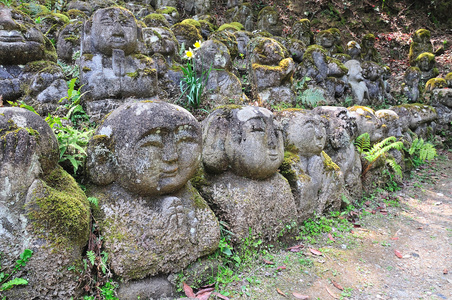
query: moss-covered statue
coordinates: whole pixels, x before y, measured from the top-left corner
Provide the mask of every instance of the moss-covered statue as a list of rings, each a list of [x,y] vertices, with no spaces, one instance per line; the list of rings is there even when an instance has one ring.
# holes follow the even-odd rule
[[[434,54],[428,52],[424,52],[417,56],[417,57],[414,62],[415,66],[419,68],[420,72],[420,83],[422,87],[424,87],[427,81],[430,79],[434,78],[439,75],[439,72],[436,66],[436,62]]]
[[[357,134],[358,136],[365,133],[369,133],[370,141],[372,144],[380,141],[383,137],[383,130],[382,126],[383,124],[379,118],[375,115],[375,111],[369,107],[361,106],[354,106],[347,108],[352,116],[355,118],[357,126]]]
[[[423,29],[419,29],[412,34],[410,47],[408,59],[411,66],[415,66],[416,64],[415,59],[421,54],[426,52],[431,53],[433,53],[433,48],[432,44],[430,40],[431,35],[429,30]]]
[[[337,59],[328,56],[326,50],[322,47],[318,45],[311,45],[306,50],[303,57],[303,61],[296,73],[297,78],[303,78],[308,77],[312,79],[308,83],[309,88],[314,88],[320,91],[323,96],[322,102],[318,102],[317,105],[322,104],[334,105],[341,101],[345,94],[346,83],[342,80],[348,72],[348,69]]]
[[[170,27],[180,46],[184,45],[184,48],[187,49],[191,48],[198,41],[203,40],[200,29],[200,23],[196,24],[197,21],[193,22],[178,23]],[[199,25],[199,30],[195,25]]]
[[[326,142],[326,134],[325,121],[319,116],[309,111],[303,110],[286,110],[278,113],[277,118],[282,123],[285,140],[285,149],[284,162],[281,168],[281,173],[286,177],[289,182],[297,205],[299,220],[303,221],[316,215],[320,215],[325,212],[339,210],[341,206],[341,198],[343,191],[343,176],[339,168],[323,150]]]
[[[249,76],[252,89],[258,101],[262,103],[267,103],[271,105],[282,103],[294,104],[295,99],[295,95],[292,89],[293,74],[296,66],[292,58],[288,57],[287,50],[279,43],[275,39],[258,37],[251,40],[248,46],[248,57]]]
[[[80,64],[80,80],[85,94],[83,98],[86,111],[94,120],[98,120],[106,114],[131,98],[143,98],[157,96],[157,71],[153,60],[139,52],[139,44],[142,40],[141,31],[134,17],[128,10],[117,7],[97,10],[89,20],[85,22],[83,36]]]
[[[437,124],[437,132],[444,132],[446,136],[452,134],[451,129],[452,131],[451,123],[452,125],[452,72],[446,75],[444,79],[438,78],[430,79],[433,81],[432,86],[443,86],[443,88],[434,88],[430,93],[430,102],[437,112],[438,117]]]
[[[276,9],[271,6],[266,6],[259,12],[256,26],[257,28],[258,29],[266,31],[273,35],[278,36],[282,35],[283,25],[279,17],[279,15]]]
[[[315,37],[315,43],[320,46],[321,46],[327,51],[327,55],[330,56],[337,53],[342,53],[343,49],[341,45],[341,36],[339,30],[336,28],[329,28],[331,29],[324,30],[319,32]]]
[[[371,35],[370,33],[365,35],[362,39],[361,44],[361,59],[364,61],[370,61],[377,62],[377,63],[381,62],[381,57],[378,51],[376,50],[375,45],[376,38],[372,33]]]
[[[195,173],[201,159],[201,127],[195,118],[187,111],[181,107],[160,101],[141,101],[122,105],[105,118],[89,143],[88,149],[87,166],[88,174],[94,184],[89,191],[99,199],[100,210],[98,219],[102,228],[105,249],[109,254],[112,271],[126,281],[137,280],[151,276],[179,271],[198,258],[213,252],[218,246],[220,234],[218,221],[204,200],[188,181]]]
[[[383,109],[375,112],[375,116],[379,119],[382,124],[382,139],[393,136],[397,138],[402,137],[402,125],[400,120],[399,117],[395,111],[388,109]]]
[[[360,60],[361,58],[361,46],[355,41],[349,41],[346,46],[346,52],[350,57],[351,59],[356,60]]]
[[[227,10],[225,14],[225,17],[228,22],[238,22],[243,25],[246,31],[250,31],[250,32],[254,30],[253,14],[252,11],[251,3],[244,3],[240,5],[232,7]]]
[[[351,115],[349,111],[344,107],[320,106],[313,109],[313,112],[319,115],[327,120],[326,132],[327,140],[324,150],[339,167],[344,177],[345,188],[354,199],[360,198],[362,194],[361,172],[362,168],[360,157],[354,145],[354,141],[357,136],[358,130],[355,117]]]
[[[2,255],[2,269],[11,271],[20,254],[26,249],[31,249],[33,254],[30,260],[17,275],[28,280],[28,285],[15,287],[11,290],[2,292],[2,295],[9,299],[61,299],[78,298],[81,292],[77,287],[77,272],[69,270],[81,262],[82,252],[88,241],[90,218],[90,208],[86,197],[73,178],[58,165],[59,153],[58,143],[52,130],[43,119],[36,114],[25,109],[0,107],[0,251]]]
[[[300,40],[307,46],[312,45],[314,42],[314,35],[311,29],[311,24],[309,20],[310,19],[300,19],[300,20],[294,23],[292,27],[292,36],[290,37]]]
[[[67,96],[67,85],[64,79],[61,68],[56,64],[56,53],[54,48],[50,41],[36,28],[34,23],[28,16],[21,12],[14,9],[7,8],[0,5],[0,95],[2,95],[4,101],[14,101],[20,99],[25,100],[29,105],[33,105],[40,114],[45,115],[54,110],[60,105],[58,102],[62,97]]]
[[[290,55],[289,57],[291,57],[294,61],[297,64],[302,62],[304,53],[306,50],[306,45],[300,40],[295,39],[293,38],[275,37],[273,38],[286,48]]]
[[[434,107],[417,103],[407,104],[391,107],[390,109],[397,113],[402,127],[402,133],[405,139],[410,142],[417,136],[421,137],[425,140],[432,137],[436,130],[436,122],[438,115]]]
[[[403,95],[405,95],[410,103],[417,103],[420,95],[420,90],[422,90],[422,87],[420,85],[420,69],[417,67],[411,67],[406,70],[406,71],[404,75],[403,82],[401,88]]]
[[[204,42],[194,56],[194,63],[199,76],[201,77],[202,73],[206,73],[210,70],[209,75],[205,83],[204,91],[202,96],[204,102],[208,103],[213,107],[220,105],[230,104],[234,103],[239,104],[243,103],[246,98],[242,90],[242,86],[239,79],[231,71],[232,64],[228,49],[225,45],[217,40],[209,40]]]
[[[251,106],[240,107],[236,106],[227,106],[213,111],[203,122],[203,162],[206,172],[205,177],[198,180],[202,193],[214,209],[218,217],[227,223],[237,242],[246,237],[250,234],[255,237],[259,236],[265,240],[276,240],[280,232],[289,224],[297,219],[296,206],[287,181],[277,171],[283,160],[284,156],[283,135],[278,123],[274,121],[272,113],[267,109]]]

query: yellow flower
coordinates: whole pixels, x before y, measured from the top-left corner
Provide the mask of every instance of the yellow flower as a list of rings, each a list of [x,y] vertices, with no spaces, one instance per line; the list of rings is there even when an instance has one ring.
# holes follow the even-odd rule
[[[190,48],[189,50],[188,50],[185,52],[186,58],[191,59],[192,58],[194,53],[193,52]]]
[[[195,42],[194,47],[196,48],[200,48],[202,44],[203,43],[199,40]]]

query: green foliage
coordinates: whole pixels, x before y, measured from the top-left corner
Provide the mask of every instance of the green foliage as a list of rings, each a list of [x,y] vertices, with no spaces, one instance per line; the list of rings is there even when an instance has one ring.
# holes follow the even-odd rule
[[[423,142],[425,141],[421,138],[416,138],[412,143],[409,149],[408,148],[408,153],[409,153],[415,166],[418,166],[425,162],[425,160],[430,160],[437,156],[437,153],[435,148],[434,145],[428,142]]]
[[[189,107],[197,109],[201,103],[201,97],[203,92],[209,76],[212,69],[212,63],[208,70],[200,70],[196,70],[196,66],[194,54],[193,50],[189,49],[186,53],[185,60],[186,58],[186,66],[181,66],[184,76],[181,80],[180,85],[180,89],[182,93],[179,99],[186,97],[185,107]],[[184,51],[182,46],[181,53]],[[199,71],[201,73],[199,76]]]
[[[69,102],[65,105],[68,110],[66,117],[66,119],[70,120],[74,126],[78,126],[85,122],[85,123],[89,121],[89,118],[80,103],[82,96],[87,93],[81,93],[81,86],[79,89],[75,89],[76,81],[77,83],[78,78],[72,78],[68,83],[68,96],[61,98],[59,102],[66,100]]]
[[[5,291],[18,285],[27,285],[28,281],[22,278],[18,278],[18,277],[11,279],[10,278],[15,274],[21,270],[21,268],[25,266],[32,256],[33,252],[33,251],[29,249],[25,249],[20,255],[13,269],[10,274],[6,273],[2,270],[0,273],[0,292]]]
[[[348,213],[347,211],[343,212],[332,212],[330,217],[322,216],[311,218],[303,222],[300,231],[299,235],[297,239],[306,241],[310,243],[316,242],[316,238],[324,233],[331,233],[336,237],[341,235],[341,233],[349,231],[351,227],[351,223],[345,218],[339,217]],[[350,210],[355,208],[353,206],[349,206]],[[333,232],[333,227],[335,229]]]
[[[87,155],[85,151],[90,138],[95,130],[92,129],[84,128],[81,132],[69,125],[63,125],[62,121],[68,119],[50,115],[45,120],[53,130],[57,138],[59,145],[59,162],[61,163],[66,161],[70,162],[75,175],[79,167],[79,166],[83,164]]]
[[[100,298],[93,296],[85,296],[84,295],[83,300],[95,300],[99,299],[106,300],[118,300],[120,299],[116,297],[116,289],[118,288],[118,284],[111,280],[107,282],[103,285],[104,286],[99,287],[101,297]]]
[[[14,2],[14,0],[0,0],[0,4],[2,4],[7,7],[11,7],[11,6]]]
[[[79,68],[77,64],[71,65],[69,65],[59,60],[58,59],[57,64],[62,68],[64,76],[67,78],[77,78],[76,81],[77,85],[79,83],[79,79],[78,79],[80,74],[79,72]],[[80,51],[77,51],[73,53],[72,57],[73,61],[75,61],[80,58]]]
[[[395,161],[393,157],[387,153],[390,149],[403,150],[403,144],[401,141],[397,141],[396,137],[392,136],[387,138],[382,141],[375,144],[367,151],[362,152],[362,154],[367,161],[367,164],[363,167],[362,176],[364,177],[370,169],[371,167],[380,157],[385,159],[385,164],[389,165],[396,174],[398,176],[401,178],[403,176],[401,168],[399,164]]]
[[[98,207],[98,199],[95,197],[88,197],[87,200],[96,207]]]
[[[307,88],[306,83],[307,82],[311,80],[311,78],[307,77],[303,77],[303,79],[302,80],[297,82],[295,87],[297,94],[296,98],[297,102],[297,106],[300,105],[304,108],[312,109],[321,104],[321,102],[325,102],[324,96],[323,95],[320,90],[317,89]]]
[[[371,145],[370,141],[370,137],[368,133],[367,132],[362,134],[356,138],[354,143],[359,153],[361,154],[370,150]]]

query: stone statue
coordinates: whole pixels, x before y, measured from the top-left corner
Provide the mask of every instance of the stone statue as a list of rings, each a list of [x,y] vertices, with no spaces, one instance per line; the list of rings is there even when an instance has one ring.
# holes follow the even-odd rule
[[[204,42],[196,53],[194,59],[195,66],[199,76],[202,76],[202,72],[207,72],[210,68],[210,72],[205,84],[203,95],[205,102],[210,103],[214,107],[219,105],[232,104],[230,103],[241,104],[247,97],[243,94],[241,82],[231,71],[232,64],[228,49],[225,45],[217,40],[209,40]]]
[[[439,75],[439,72],[437,68],[436,69],[436,64],[435,55],[431,53],[425,52],[426,53],[421,53],[415,60],[414,62],[416,67],[418,67],[420,71],[420,83],[422,87],[424,87],[428,80],[434,78]]]
[[[295,22],[293,26],[292,27],[292,33],[293,31],[292,38],[294,38],[300,40],[307,46],[312,45],[314,42],[314,34],[312,33],[311,26],[309,19],[300,19],[299,21]]]
[[[58,165],[59,153],[57,140],[52,130],[40,116],[25,109],[13,107],[0,107],[0,250],[3,262],[2,267],[14,267],[7,265],[15,262],[24,249],[32,249],[34,255],[22,270],[25,274],[29,285],[16,287],[8,291],[3,291],[1,295],[11,299],[67,299],[80,296],[81,290],[76,287],[77,274],[67,268],[81,261],[82,251],[88,241],[90,218],[90,208],[86,197],[73,178]]]
[[[376,106],[380,105],[384,103],[386,93],[385,92],[385,87],[382,76],[384,71],[382,67],[377,63],[373,61],[365,61],[361,64],[362,70],[363,68],[362,74],[366,85],[368,90],[369,102],[368,104]]]
[[[275,36],[281,36],[283,28],[283,25],[279,17],[279,15],[276,9],[271,6],[266,6],[259,12],[258,17],[257,23],[256,25],[257,29],[264,30]]]
[[[328,57],[334,55],[332,54],[343,52],[340,44],[341,42],[341,38],[339,30],[335,28],[329,28],[331,29],[324,30],[319,32],[315,37],[315,43],[320,46],[322,46],[327,52]]]
[[[375,47],[375,43],[376,37],[372,34],[367,34],[362,38],[361,49],[361,59],[364,61],[371,61],[379,63],[381,61],[381,57],[378,51],[377,51]]]
[[[347,44],[347,54],[350,55],[351,59],[356,60],[360,60],[361,58],[361,46],[355,41],[349,41]]]
[[[369,92],[366,84],[362,75],[362,70],[360,62],[357,60],[349,60],[344,64],[348,69],[347,79],[352,91],[354,103],[360,105],[364,105],[368,104],[369,100]]]
[[[397,138],[402,137],[402,125],[400,121],[399,116],[393,110],[387,109],[383,109],[375,112],[375,116],[379,119],[382,124],[382,132],[383,134],[382,139],[393,136]]]
[[[97,10],[84,26],[80,64],[80,78],[83,92],[87,92],[83,99],[86,110],[94,122],[132,97],[137,98],[146,98],[156,96],[157,92],[157,72],[153,59],[139,53],[139,44],[142,39],[140,30],[133,15],[128,10],[118,7]]]
[[[237,242],[249,235],[259,236],[265,240],[275,240],[284,226],[296,220],[296,206],[288,183],[277,171],[284,158],[283,137],[279,124],[274,120],[271,112],[264,108],[251,106],[240,107],[234,106],[229,106],[213,111],[203,122],[203,164],[206,171],[206,184],[200,186],[201,192],[216,211],[217,216],[228,224]]]
[[[343,176],[339,168],[323,150],[326,142],[326,130],[324,122],[321,117],[309,111],[301,110],[289,110],[280,112],[276,115],[283,127],[286,151],[284,163],[281,168],[281,172],[289,181],[297,205],[299,220],[303,221],[327,211],[336,211],[340,209],[343,184]]]
[[[178,272],[200,257],[211,253],[218,247],[219,237],[219,225],[215,216],[204,200],[188,181],[195,173],[201,158],[201,127],[195,118],[187,111],[181,107],[160,101],[143,101],[124,104],[111,113],[97,130],[90,142],[87,151],[87,172],[94,185],[91,189],[93,196],[97,197],[102,215],[100,222],[104,238],[104,246],[109,255],[112,270],[125,281],[136,280],[162,273]]]
[[[433,47],[430,39],[431,35],[429,30],[424,29],[420,29],[416,31],[412,35],[411,39],[412,41],[410,45],[410,49],[408,58],[411,66],[415,66],[416,65],[415,61],[417,57],[421,54],[426,52],[431,53],[433,53]]]
[[[358,129],[355,117],[351,115],[349,111],[344,107],[320,106],[313,109],[313,112],[327,119],[328,121],[326,128],[328,138],[324,150],[339,167],[344,177],[345,188],[353,198],[357,198],[361,197],[362,193],[361,172],[362,168],[360,156],[355,147],[353,142],[357,136]]]
[[[53,111],[60,105],[58,102],[62,97],[67,96],[67,86],[61,69],[56,63],[56,51],[51,43],[35,26],[34,22],[25,14],[16,10],[0,6],[0,51],[0,93],[3,97],[3,101],[14,101],[20,98],[30,105],[34,106],[38,113],[45,116],[49,112]]]
[[[288,54],[284,47],[274,39],[268,38],[258,37],[251,40],[248,45],[249,63],[248,62],[250,82],[252,89],[256,92],[258,100],[262,103],[275,104],[283,102],[289,104],[293,104],[295,97],[292,87],[293,74],[295,70],[295,64],[292,58],[286,58]]]
[[[370,141],[372,144],[380,141],[383,137],[383,130],[382,126],[383,124],[380,120],[375,114],[375,112],[371,108],[363,106],[355,106],[347,108],[352,116],[355,117],[357,126],[357,134],[358,136],[365,133],[369,133]]]
[[[407,98],[410,103],[417,103],[419,98],[420,92],[419,88],[420,82],[420,69],[417,67],[409,67],[405,73],[402,85],[402,91],[403,93]]]
[[[402,132],[406,140],[410,142],[413,138],[413,132],[418,136],[423,138],[425,140],[431,137],[435,133],[436,125],[436,121],[438,117],[437,113],[434,107],[417,103],[407,104],[391,107],[390,109],[397,113],[402,127]]]

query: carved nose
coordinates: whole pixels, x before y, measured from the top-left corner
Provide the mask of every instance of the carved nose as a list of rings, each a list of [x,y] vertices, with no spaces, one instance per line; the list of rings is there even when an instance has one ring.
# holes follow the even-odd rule
[[[173,140],[169,140],[164,143],[162,158],[163,161],[166,162],[174,162],[178,160],[178,156],[176,146]]]
[[[18,24],[12,19],[11,12],[9,9],[0,9],[0,29],[6,30],[11,31],[9,30],[14,30],[19,28]]]

